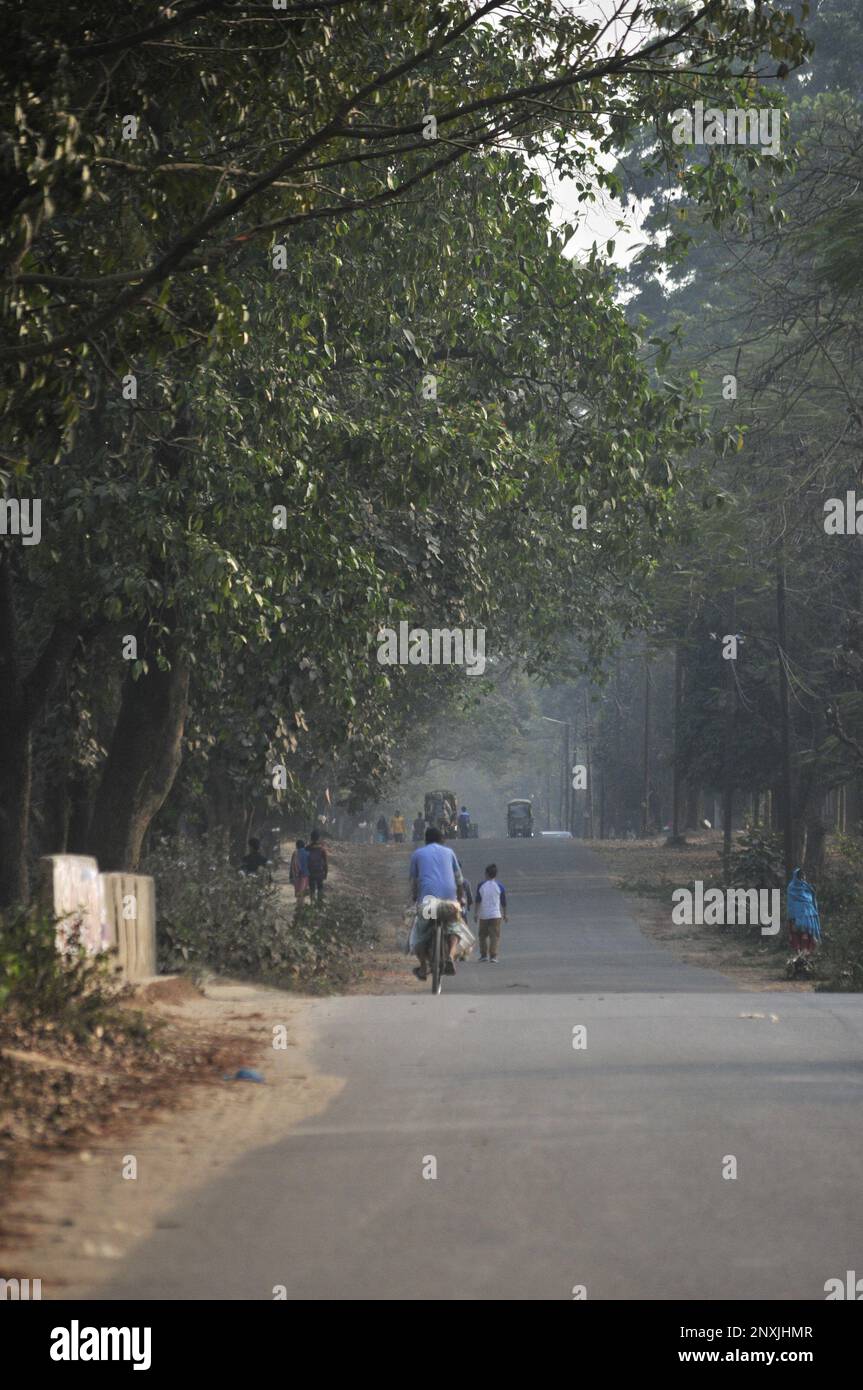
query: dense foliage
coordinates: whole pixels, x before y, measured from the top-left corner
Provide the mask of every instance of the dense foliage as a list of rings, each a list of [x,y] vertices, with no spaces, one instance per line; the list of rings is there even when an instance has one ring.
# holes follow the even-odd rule
[[[137,1017],[118,1008],[112,958],[89,954],[80,942],[74,924],[64,927],[64,950],[58,951],[56,943],[57,923],[44,914],[20,911],[8,912],[0,922],[0,1007],[16,1025],[52,1030],[58,1038],[78,1042],[140,1030]]]
[[[167,971],[212,969],[238,978],[257,979],[277,986],[320,992],[347,985],[362,969],[363,953],[374,947],[378,934],[368,904],[346,893],[328,892],[321,903],[295,905],[285,885],[270,882],[267,876],[242,876],[221,858],[221,846],[205,837],[181,841],[177,846],[162,844],[154,847],[144,866],[159,882],[157,933],[160,969]]]
[[[463,671],[379,667],[374,638],[381,623],[486,627],[490,657],[547,672],[576,633],[594,658],[642,615],[642,588],[666,537],[679,462],[706,441],[696,383],[686,373],[654,373],[641,324],[626,318],[607,253],[567,259],[574,221],[555,230],[542,165],[572,180],[581,202],[622,187],[606,156],[648,127],[657,132],[644,166],[663,169],[715,225],[735,215],[754,168],[775,189],[784,160],[751,152],[705,171],[670,140],[668,116],[693,87],[722,102],[758,98],[758,83],[784,79],[806,57],[807,39],[782,4],[624,4],[613,33],[589,13],[547,3],[327,3],[270,9],[229,0],[179,7],[138,25],[107,2],[57,7],[38,0],[12,20],[0,56],[0,80],[15,126],[1,149],[5,188],[0,214],[4,323],[0,354],[0,458],[10,499],[41,498],[43,537],[32,548],[5,537],[0,550],[0,692],[9,715],[0,738],[0,904],[26,897],[28,860],[37,850],[88,849],[109,869],[136,865],[155,815],[239,835],[273,796],[273,768],[282,802],[357,805],[385,785],[398,745],[469,694]],[[573,531],[573,506],[585,506],[589,529]]]

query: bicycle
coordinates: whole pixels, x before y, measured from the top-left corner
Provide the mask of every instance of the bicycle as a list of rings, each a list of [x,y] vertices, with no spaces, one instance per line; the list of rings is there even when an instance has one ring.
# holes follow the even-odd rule
[[[425,920],[433,923],[433,929],[429,952],[431,985],[432,992],[436,995],[441,995],[446,963],[449,958],[449,947],[448,940],[452,931],[451,919],[448,915],[445,921],[438,920],[438,912],[441,902],[432,898],[426,898],[421,906],[420,911]]]
[[[445,972],[445,962],[448,957],[447,944],[447,934],[444,930],[443,923],[435,919],[431,953],[431,983],[432,992],[436,995],[441,994],[443,976]]]

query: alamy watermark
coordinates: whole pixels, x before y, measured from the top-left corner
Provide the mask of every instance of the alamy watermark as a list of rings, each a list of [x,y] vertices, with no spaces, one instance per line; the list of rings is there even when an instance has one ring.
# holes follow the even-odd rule
[[[427,629],[423,628],[411,628],[407,621],[401,621],[397,629],[382,626],[377,633],[377,660],[382,665],[460,665],[465,667],[468,675],[483,675],[486,665],[484,628]]]
[[[863,1278],[858,1279],[855,1271],[847,1270],[844,1280],[840,1277],[832,1277],[825,1282],[824,1287],[827,1301],[847,1300],[852,1301],[863,1301]]]
[[[41,539],[41,499],[0,498],[0,535],[13,535],[20,536],[23,545],[30,546],[39,544]]]
[[[733,108],[725,110],[709,107],[705,110],[704,102],[698,99],[692,109],[679,108],[672,113],[672,139],[675,144],[688,144],[701,146],[740,145],[760,146],[763,151],[775,156],[779,154],[781,111],[777,108]]]
[[[779,934],[781,922],[781,891],[777,889],[758,889],[710,888],[705,891],[703,881],[695,881],[692,888],[678,888],[672,892],[672,922],[676,925],[759,925],[763,936]]]
[[[0,1278],[0,1301],[40,1301],[42,1297],[42,1279],[36,1279]]]
[[[70,1327],[56,1326],[51,1333],[50,1358],[54,1361],[132,1361],[134,1371],[149,1369],[151,1364],[151,1329],[147,1327],[109,1327],[81,1326],[77,1319],[72,1319]]]
[[[863,535],[863,494],[859,499],[855,490],[848,490],[843,498],[829,498],[824,504],[824,530],[827,535]]]

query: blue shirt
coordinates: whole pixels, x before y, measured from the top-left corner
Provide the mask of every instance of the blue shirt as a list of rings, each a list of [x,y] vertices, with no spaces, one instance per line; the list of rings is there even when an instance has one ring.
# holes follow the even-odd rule
[[[417,900],[429,895],[448,900],[457,899],[457,888],[463,881],[457,858],[452,849],[440,843],[430,843],[414,851],[411,856],[410,865],[410,878],[418,884]]]

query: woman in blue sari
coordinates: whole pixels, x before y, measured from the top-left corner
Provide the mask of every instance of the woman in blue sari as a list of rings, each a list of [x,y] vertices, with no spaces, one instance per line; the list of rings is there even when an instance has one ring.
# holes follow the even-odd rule
[[[787,889],[787,914],[791,947],[798,952],[812,952],[821,942],[821,929],[817,901],[812,887],[802,876],[799,866],[794,871]]]

